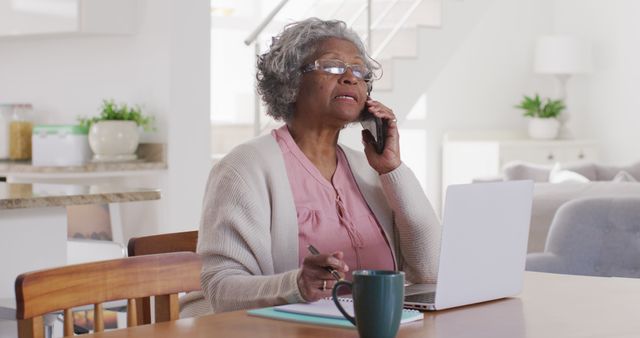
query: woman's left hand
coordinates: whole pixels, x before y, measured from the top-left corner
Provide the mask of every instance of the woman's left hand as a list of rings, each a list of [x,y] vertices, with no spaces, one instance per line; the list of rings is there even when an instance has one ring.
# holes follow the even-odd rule
[[[365,130],[362,130],[363,143],[365,148],[364,151],[370,166],[381,175],[389,172],[397,168],[401,163],[399,145],[399,136],[396,117],[392,110],[379,102],[371,99],[366,102],[366,108],[375,116],[387,120],[388,126],[384,149],[382,153],[378,154],[374,146],[369,141],[372,136]]]

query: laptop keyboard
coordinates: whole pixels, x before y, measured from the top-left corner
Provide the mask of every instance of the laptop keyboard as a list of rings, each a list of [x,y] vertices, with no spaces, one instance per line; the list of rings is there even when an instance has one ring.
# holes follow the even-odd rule
[[[413,284],[405,287],[405,307],[413,309],[422,310],[434,310],[433,306],[435,305],[436,284]]]
[[[431,303],[435,303],[435,297],[436,293],[434,292],[430,292],[424,295],[426,302]]]
[[[405,295],[423,294],[428,293],[432,293],[436,291],[436,284],[413,284],[405,287]]]
[[[423,293],[410,295],[405,297],[405,302],[418,303],[432,304],[435,303],[435,292],[426,292],[428,293]]]

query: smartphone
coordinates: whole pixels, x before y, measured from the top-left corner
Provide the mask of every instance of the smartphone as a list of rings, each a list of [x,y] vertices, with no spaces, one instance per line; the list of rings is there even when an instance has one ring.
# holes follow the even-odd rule
[[[375,116],[368,111],[366,104],[365,103],[365,107],[361,113],[361,117],[360,120],[362,127],[370,133],[374,140],[372,144],[378,154],[382,153],[384,149],[388,126],[388,121]]]
[[[374,140],[372,144],[374,146],[377,153],[381,154],[384,150],[387,133],[388,124],[387,120],[377,117],[372,114],[365,109],[362,114],[362,118],[361,123],[362,127],[370,133]]]

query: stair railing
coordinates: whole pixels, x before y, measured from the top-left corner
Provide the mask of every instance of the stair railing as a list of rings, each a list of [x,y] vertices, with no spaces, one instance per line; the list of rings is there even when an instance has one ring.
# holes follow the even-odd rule
[[[254,44],[255,55],[259,55],[261,50],[259,42],[257,40],[258,37],[266,27],[280,11],[286,4],[290,0],[281,0],[263,20],[259,24],[244,41],[245,45],[250,46],[253,42]],[[254,97],[254,136],[259,136],[262,130],[261,125],[261,105],[259,96],[256,90]]]
[[[337,6],[336,7],[334,11],[333,11],[329,17],[331,18],[335,18],[340,10],[340,8],[344,6],[349,0],[342,0],[340,4]]]
[[[369,41],[371,37],[371,31],[378,27],[386,17],[400,0],[393,0],[383,9],[377,19],[370,25],[369,26],[367,32],[363,38],[368,40]],[[370,41],[368,45],[371,50],[372,46]],[[371,6],[368,7],[371,8]]]
[[[286,4],[289,0],[281,0],[272,10],[260,23],[244,41],[244,43],[248,46],[255,41],[259,35],[280,11]]]
[[[369,51],[374,59],[378,57],[382,53],[422,2],[424,0],[415,0],[410,7],[392,29],[389,33],[375,50],[373,50],[372,39],[372,30],[379,26],[394,7],[398,4],[400,0],[394,0],[382,10],[375,22],[372,22],[372,0],[366,0],[368,1],[356,10],[350,19],[346,20],[347,25],[351,27],[363,13],[367,13],[367,23],[366,32],[363,38],[366,42]],[[260,45],[257,38],[263,31],[273,20],[275,16],[279,13],[289,0],[281,0],[243,42],[248,46],[253,44],[257,56],[261,51]],[[261,125],[261,110],[260,99],[256,92],[254,103],[254,134],[257,136],[263,131]],[[347,0],[343,0],[340,6],[344,5]],[[334,15],[338,12],[339,8],[335,10]]]
[[[372,54],[372,58],[376,59],[382,52],[396,35],[409,18],[422,2],[424,0],[416,0],[397,23],[386,37],[375,50]]]

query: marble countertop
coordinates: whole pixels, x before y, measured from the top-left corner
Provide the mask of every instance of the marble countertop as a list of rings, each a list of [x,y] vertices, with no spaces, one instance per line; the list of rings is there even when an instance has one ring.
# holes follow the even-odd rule
[[[0,176],[8,176],[30,174],[53,174],[96,173],[128,171],[163,170],[167,169],[167,165],[164,144],[150,143],[145,144],[140,144],[136,153],[138,160],[115,162],[90,162],[84,165],[78,166],[33,166],[30,161],[18,161],[0,160]]]
[[[138,160],[122,162],[114,162],[90,163],[80,166],[33,166],[29,161],[8,161],[0,160],[0,176],[7,175],[11,175],[15,173],[84,173],[118,171],[156,170],[163,170],[168,168],[166,162],[156,161]]]
[[[74,205],[114,203],[154,200],[161,199],[161,194],[160,190],[154,189],[136,188],[119,186],[111,184],[107,185],[78,185],[38,183],[30,184],[19,184],[0,182],[0,210],[7,209],[54,207]]]

